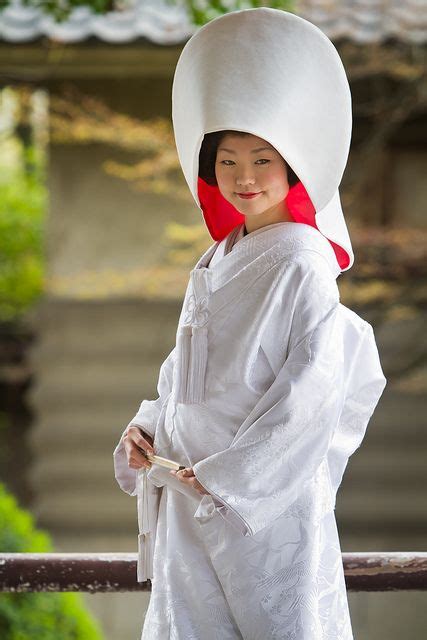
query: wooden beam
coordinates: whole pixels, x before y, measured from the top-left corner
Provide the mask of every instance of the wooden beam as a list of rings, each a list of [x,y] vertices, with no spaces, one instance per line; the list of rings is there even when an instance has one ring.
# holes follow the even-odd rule
[[[106,78],[121,78],[172,77],[182,46],[160,46],[145,42],[138,44],[115,45],[98,42],[79,44],[60,43],[42,40],[34,43],[18,44],[10,44],[0,43],[0,79],[3,86],[8,81],[41,82],[53,79]]]
[[[95,593],[105,592],[151,591],[151,580],[141,583],[136,582],[136,571],[137,557],[136,553],[1,553],[0,557],[0,592],[53,592],[74,591]],[[347,591],[388,591],[427,590],[427,552],[376,552],[354,553],[348,552],[342,554]]]

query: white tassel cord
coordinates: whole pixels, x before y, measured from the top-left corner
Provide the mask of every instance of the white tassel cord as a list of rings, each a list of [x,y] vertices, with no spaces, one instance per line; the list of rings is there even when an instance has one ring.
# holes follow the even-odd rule
[[[148,504],[148,491],[146,469],[142,468],[137,471],[137,500],[138,522],[139,531],[138,540],[137,577],[137,582],[143,582],[153,577],[153,562],[152,533],[149,529]]]
[[[204,401],[205,397],[205,379],[207,363],[208,345],[208,329],[206,325],[204,326],[195,326],[192,333],[190,359],[187,383],[187,401],[190,403],[200,403]]]
[[[192,333],[192,329],[191,325],[184,325],[178,328],[176,344],[177,352],[177,376],[176,383],[177,387],[176,392],[176,398],[178,402],[186,402],[187,394],[187,382],[190,357]]]

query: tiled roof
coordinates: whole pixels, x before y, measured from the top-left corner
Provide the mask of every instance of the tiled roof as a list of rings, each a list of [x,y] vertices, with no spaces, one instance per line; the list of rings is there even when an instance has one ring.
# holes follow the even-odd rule
[[[28,42],[43,36],[53,40],[71,43],[83,41],[90,37],[95,37],[102,41],[112,43],[129,43],[141,36],[156,44],[165,45],[184,44],[197,28],[191,24],[183,2],[178,6],[170,5],[164,0],[130,0],[130,6],[126,10],[110,12],[104,15],[95,14],[85,7],[76,8],[66,22],[58,23],[51,17],[37,9],[23,6],[21,0],[13,0],[11,5],[0,12],[0,40],[12,43]],[[401,41],[421,44],[427,42],[427,15],[426,0],[296,0],[296,13],[317,25],[333,40],[345,37],[357,43],[380,42],[390,37],[394,37]]]
[[[298,0],[297,5],[297,13],[315,24],[333,40],[345,37],[355,42],[364,43],[380,42],[388,38],[393,37],[403,42],[411,42],[415,44],[421,44],[427,42],[427,0]]]
[[[43,36],[59,41],[69,43],[81,42],[92,36],[109,43],[129,43],[141,36],[157,44],[170,45],[185,43],[196,29],[190,22],[183,6],[168,5],[164,0],[136,0],[135,5],[121,11],[115,11],[102,15],[93,13],[88,7],[77,7],[65,22],[57,23],[54,18],[35,8],[23,6],[20,0],[12,0],[12,4],[0,12],[0,40],[15,43],[29,42]]]

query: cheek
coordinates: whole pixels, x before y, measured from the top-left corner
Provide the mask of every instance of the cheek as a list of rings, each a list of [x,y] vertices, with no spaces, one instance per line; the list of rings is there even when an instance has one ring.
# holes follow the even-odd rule
[[[280,171],[276,171],[271,173],[270,179],[270,183],[271,187],[278,195],[283,196],[287,195],[289,188],[286,172]]]
[[[230,172],[225,171],[220,168],[216,168],[215,172],[218,185],[219,189],[227,188],[231,185],[233,181]]]
[[[215,165],[215,175],[218,183],[223,182],[224,182],[224,173],[222,169],[221,165]]]

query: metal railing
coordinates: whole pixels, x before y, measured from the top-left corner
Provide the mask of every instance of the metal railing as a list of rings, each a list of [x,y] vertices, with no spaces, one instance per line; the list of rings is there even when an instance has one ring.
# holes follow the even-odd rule
[[[139,584],[136,579],[137,553],[0,553],[0,592],[55,592],[74,591],[95,593],[107,592],[151,591],[151,580]],[[342,554],[347,591],[382,591],[427,590],[427,552],[371,552],[357,553],[347,552]]]

